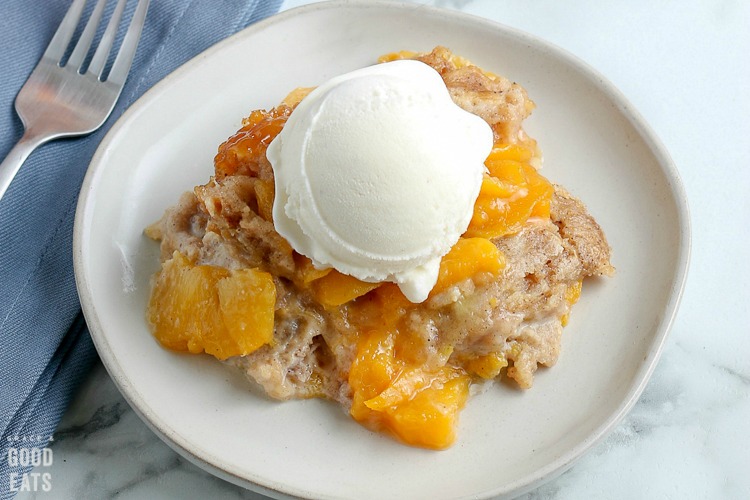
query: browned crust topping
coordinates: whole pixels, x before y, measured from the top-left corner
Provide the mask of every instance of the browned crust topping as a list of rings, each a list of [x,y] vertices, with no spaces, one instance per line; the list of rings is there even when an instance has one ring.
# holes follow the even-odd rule
[[[523,388],[531,387],[537,365],[551,366],[557,361],[563,329],[561,323],[572,305],[571,293],[586,276],[609,276],[615,272],[610,262],[611,251],[601,228],[583,204],[560,186],[555,186],[549,220],[530,220],[519,233],[492,240],[506,257],[507,265],[500,277],[474,276],[432,297],[409,312],[408,325],[410,333],[427,340],[433,351],[425,353],[425,363],[435,362],[443,351],[456,362],[491,353],[500,353],[511,363],[505,373]],[[246,357],[230,359],[275,398],[325,396],[348,406],[351,397],[346,379],[354,354],[351,339],[355,333],[344,309],[332,314],[314,301],[309,292],[298,288],[292,283],[296,266],[292,247],[275,231],[270,215],[261,211],[258,198],[273,180],[273,173],[265,156],[253,160],[254,175],[247,175],[240,169],[220,176],[182,196],[178,205],[168,210],[162,220],[146,229],[147,236],[161,240],[162,261],[168,259],[176,249],[195,263],[228,267],[258,267],[274,274],[277,293],[274,344],[265,346]],[[490,122],[497,139],[509,143],[527,140],[521,124],[534,107],[522,86],[454,58],[448,49],[439,47],[418,58],[440,72],[456,104]]]
[[[615,269],[610,263],[611,249],[600,226],[588,212],[582,202],[573,196],[560,186],[555,186],[555,192],[551,204],[551,219],[558,227],[562,237],[576,252],[583,266],[583,271],[586,276],[613,276]]]
[[[417,59],[429,65],[441,74],[455,103],[464,109],[483,118],[493,128],[497,139],[510,143],[516,142],[523,120],[529,116],[534,106],[523,87],[501,76],[490,75],[473,65],[460,66],[456,64],[452,53],[446,47],[436,47],[432,52]]]

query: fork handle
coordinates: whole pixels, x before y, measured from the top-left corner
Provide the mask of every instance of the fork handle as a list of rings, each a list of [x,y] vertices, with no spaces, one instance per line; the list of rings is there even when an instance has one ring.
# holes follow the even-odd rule
[[[18,142],[10,151],[4,160],[0,164],[0,198],[1,200],[16,174],[31,152],[39,146],[50,139],[50,137],[26,131],[22,137]]]

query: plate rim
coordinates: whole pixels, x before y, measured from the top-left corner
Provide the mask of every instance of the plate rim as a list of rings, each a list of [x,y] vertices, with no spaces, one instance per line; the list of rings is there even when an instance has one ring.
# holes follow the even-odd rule
[[[678,171],[667,149],[643,117],[620,90],[591,65],[572,53],[540,37],[496,21],[463,12],[420,4],[396,3],[386,0],[372,0],[353,2],[349,0],[329,0],[304,5],[278,13],[254,24],[222,40],[185,62],[141,95],[117,120],[103,138],[91,160],[79,194],[73,230],[73,261],[76,285],[84,315],[95,346],[105,368],[124,398],[139,417],[160,439],[186,459],[222,479],[269,496],[280,498],[306,498],[316,495],[320,498],[338,498],[280,484],[262,477],[244,477],[233,473],[219,457],[200,456],[190,449],[190,443],[175,433],[156,415],[149,414],[147,404],[140,399],[102,333],[102,326],[94,306],[84,262],[85,215],[93,185],[103,169],[102,164],[110,145],[132,118],[190,70],[226,47],[291,18],[319,11],[339,8],[364,9],[375,7],[397,11],[420,9],[440,17],[502,31],[518,39],[530,42],[566,63],[605,94],[609,100],[618,106],[622,115],[635,129],[655,158],[670,188],[679,224],[679,240],[678,257],[670,286],[669,299],[655,330],[648,353],[635,372],[635,380],[617,409],[585,439],[548,465],[503,486],[481,493],[480,498],[523,494],[562,474],[593,447],[608,436],[634,406],[651,378],[673,325],[684,291],[690,264],[691,248],[691,221],[686,191]]]

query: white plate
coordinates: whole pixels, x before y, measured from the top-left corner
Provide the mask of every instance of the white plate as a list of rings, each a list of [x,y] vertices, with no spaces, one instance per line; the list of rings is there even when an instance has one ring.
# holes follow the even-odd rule
[[[689,257],[689,224],[683,187],[668,155],[645,123],[616,89],[585,64],[550,44],[516,30],[470,16],[407,4],[342,2],[306,6],[259,23],[208,50],[162,81],[131,107],[107,135],[93,159],[81,193],[74,234],[76,277],[85,315],[100,356],[119,389],[147,424],[178,452],[224,479],[271,495],[325,498],[462,498],[521,493],[562,472],[617,424],[637,399],[652,372],[679,301]],[[142,236],[142,229],[154,220],[186,190],[210,178],[215,149],[253,108],[270,108],[294,87],[315,85],[335,75],[373,63],[378,55],[401,49],[426,51],[440,43],[487,69],[521,82],[538,105],[526,128],[539,142],[545,154],[544,174],[583,199],[608,234],[618,272],[615,278],[588,282],[565,331],[561,359],[555,367],[538,371],[533,389],[525,392],[500,383],[470,401],[461,417],[458,443],[448,451],[438,452],[410,448],[360,427],[334,404],[318,400],[277,403],[259,396],[242,378],[207,356],[176,355],[157,346],[143,320],[150,276],[158,267],[158,245]]]

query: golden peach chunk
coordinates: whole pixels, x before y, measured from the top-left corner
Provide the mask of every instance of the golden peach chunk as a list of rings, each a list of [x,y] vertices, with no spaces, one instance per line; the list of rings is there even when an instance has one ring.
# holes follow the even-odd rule
[[[161,344],[168,349],[193,353],[205,352],[223,360],[233,356],[247,355],[273,339],[276,292],[271,274],[254,269],[243,269],[231,271],[221,267],[193,264],[179,252],[175,252],[172,259],[164,262],[162,269],[156,276],[147,311],[147,316],[154,335]]]
[[[322,304],[327,307],[334,307],[339,306],[357,298],[380,286],[380,283],[372,283],[364,282],[354,277],[333,270],[324,276],[312,282],[312,287],[315,298]]]
[[[505,258],[498,248],[488,239],[478,237],[476,238],[461,238],[442,259],[437,283],[433,289],[432,294],[438,293],[453,285],[482,272],[487,272],[497,275],[505,266]]]

